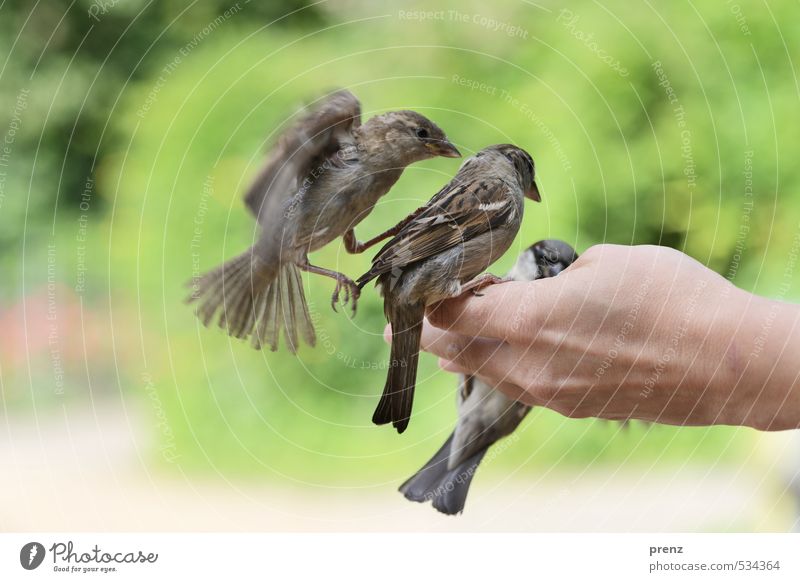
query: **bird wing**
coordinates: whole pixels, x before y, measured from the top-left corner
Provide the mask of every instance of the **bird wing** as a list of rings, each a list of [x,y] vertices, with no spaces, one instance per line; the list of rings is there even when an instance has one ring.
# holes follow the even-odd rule
[[[423,211],[382,248],[374,258],[371,269],[357,280],[362,285],[380,275],[438,254],[465,241],[504,225],[518,210],[510,190],[512,186],[500,177],[485,177],[465,181],[457,176],[434,196]]]
[[[361,108],[358,99],[348,90],[339,90],[328,96],[311,111],[282,134],[263,168],[245,195],[244,200],[246,205],[256,217],[268,217],[280,210],[289,198],[297,192],[311,172],[344,148],[354,145],[353,130],[361,126]]]

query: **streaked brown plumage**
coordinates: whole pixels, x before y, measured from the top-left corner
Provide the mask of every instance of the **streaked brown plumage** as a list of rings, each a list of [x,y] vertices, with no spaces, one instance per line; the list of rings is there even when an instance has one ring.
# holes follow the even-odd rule
[[[407,499],[418,502],[432,501],[433,507],[442,513],[453,515],[462,512],[474,474],[487,451],[495,443],[515,430],[530,410],[527,405],[509,398],[478,377],[460,375],[457,394],[458,422],[453,432],[436,454],[399,489]],[[537,242],[520,255],[515,265],[508,274],[509,280],[528,281],[555,276],[567,268],[578,258],[572,246],[557,240],[545,240]]]
[[[392,423],[400,434],[407,428],[411,411],[416,377],[421,328],[426,306],[475,288],[496,277],[469,282],[494,262],[509,248],[518,231],[523,213],[523,197],[540,200],[534,177],[533,161],[528,153],[514,145],[503,144],[485,148],[464,162],[457,175],[408,221],[374,258],[372,268],[357,280],[361,287],[376,277],[384,299],[384,311],[392,327],[392,342],[389,369],[383,394],[373,417],[375,424]]]
[[[309,264],[307,255],[343,235],[347,252],[360,252],[393,234],[393,229],[363,244],[356,240],[353,228],[370,213],[378,199],[394,185],[407,165],[434,156],[459,157],[458,151],[434,123],[414,111],[397,111],[375,116],[362,125],[360,104],[352,93],[343,90],[333,93],[282,135],[263,169],[245,196],[245,204],[256,217],[261,230],[256,243],[244,253],[191,282],[193,289],[187,302],[198,302],[197,315],[206,326],[217,318],[220,327],[236,338],[248,338],[257,350],[266,344],[275,351],[283,328],[289,349],[294,352],[298,345],[298,333],[310,346],[315,344],[315,333],[304,295],[300,270],[320,274],[337,280],[332,300],[334,305],[343,289],[345,303],[350,299],[354,309],[359,290],[353,281],[340,273]]]

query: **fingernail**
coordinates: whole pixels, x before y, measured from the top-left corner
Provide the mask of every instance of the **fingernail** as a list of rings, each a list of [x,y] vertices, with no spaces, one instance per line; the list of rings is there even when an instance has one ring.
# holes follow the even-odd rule
[[[384,329],[383,337],[385,342],[391,344],[392,336],[391,325],[387,324]]]

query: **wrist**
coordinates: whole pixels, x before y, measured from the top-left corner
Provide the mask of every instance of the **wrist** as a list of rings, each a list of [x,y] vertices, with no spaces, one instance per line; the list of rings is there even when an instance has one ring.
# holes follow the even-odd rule
[[[725,423],[748,426],[761,430],[782,430],[800,427],[800,385],[798,377],[797,355],[800,351],[800,329],[797,324],[800,313],[798,306],[759,297],[737,289],[733,308],[739,313],[737,329],[732,332],[733,340],[725,355],[727,366],[726,381],[728,388],[719,387],[728,393],[731,404],[727,409],[728,418]]]
[[[752,327],[744,318],[748,311],[748,299],[753,297],[720,278],[719,284],[710,285],[696,313],[693,329],[694,339],[690,344],[689,355],[693,360],[689,374],[695,380],[689,384],[696,393],[694,418],[699,424],[718,425],[747,425],[748,409],[753,397],[740,380],[747,367],[747,348],[743,344],[743,330]]]

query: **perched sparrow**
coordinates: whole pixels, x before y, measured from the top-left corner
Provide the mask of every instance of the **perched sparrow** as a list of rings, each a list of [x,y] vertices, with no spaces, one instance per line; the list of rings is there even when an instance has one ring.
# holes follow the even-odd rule
[[[394,228],[365,243],[358,242],[352,229],[370,213],[378,199],[389,191],[409,164],[436,156],[459,157],[459,152],[433,122],[413,111],[396,111],[376,116],[361,125],[359,100],[349,91],[341,90],[332,94],[281,136],[262,171],[245,196],[245,204],[256,217],[261,230],[258,241],[244,253],[190,283],[194,290],[186,302],[198,302],[197,314],[206,326],[220,313],[219,326],[236,338],[251,338],[252,346],[259,350],[265,344],[276,350],[282,327],[290,350],[295,352],[299,330],[306,342],[314,346],[315,333],[303,292],[300,270],[335,278],[337,283],[332,299],[334,310],[341,290],[345,290],[344,303],[351,299],[354,310],[359,290],[353,281],[340,273],[309,264],[307,255],[343,235],[347,252],[357,253],[394,234]]]
[[[488,449],[501,438],[510,434],[515,430],[530,409],[527,405],[510,399],[477,377],[461,375],[457,397],[459,416],[455,430],[429,462],[399,488],[408,500],[420,502],[432,500],[434,508],[443,513],[453,515],[462,512],[471,481],[478,466]],[[555,276],[569,266],[577,257],[575,251],[567,244],[557,240],[545,240],[535,244],[521,254],[508,277],[518,281],[526,281]]]
[[[513,145],[503,144],[486,148],[464,162],[457,175],[424,206],[409,217],[400,230],[374,257],[371,269],[358,279],[359,288],[376,277],[384,299],[384,312],[392,328],[391,358],[384,391],[373,417],[375,424],[392,423],[400,434],[409,423],[416,377],[421,329],[426,306],[500,280],[490,274],[470,281],[494,262],[508,249],[516,235],[522,220],[524,195],[539,202],[540,197],[534,178],[534,165],[529,153]]]

